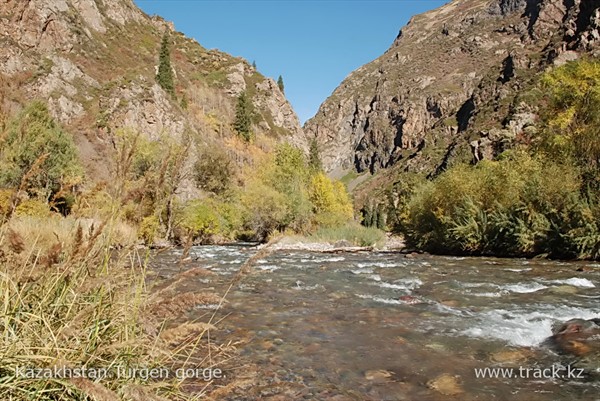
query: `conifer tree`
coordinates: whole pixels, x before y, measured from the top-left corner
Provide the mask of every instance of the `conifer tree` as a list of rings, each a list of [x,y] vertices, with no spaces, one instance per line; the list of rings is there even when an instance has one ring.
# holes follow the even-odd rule
[[[284,93],[284,84],[282,76],[280,75],[277,81],[277,84],[281,92]]]
[[[385,213],[383,205],[379,205],[378,210],[377,216],[376,225],[378,229],[383,230],[385,229]]]
[[[309,152],[309,166],[312,171],[318,172],[323,170],[322,162],[321,161],[319,152],[318,145],[316,138],[313,138],[310,143]]]
[[[370,205],[365,205],[362,210],[363,219],[362,221],[362,225],[368,228],[371,224],[372,218],[372,206]]]
[[[162,40],[160,52],[159,57],[159,64],[158,71],[156,76],[156,80],[163,89],[169,93],[174,96],[175,92],[174,80],[173,73],[171,65],[170,57],[169,38],[169,34],[165,30]]]
[[[234,128],[241,137],[247,142],[249,142],[251,138],[252,108],[250,101],[245,91],[243,91],[238,97],[236,108],[236,112],[234,124]]]
[[[371,218],[367,227],[375,227],[379,218],[378,213],[378,209],[377,207],[373,207],[371,215]]]

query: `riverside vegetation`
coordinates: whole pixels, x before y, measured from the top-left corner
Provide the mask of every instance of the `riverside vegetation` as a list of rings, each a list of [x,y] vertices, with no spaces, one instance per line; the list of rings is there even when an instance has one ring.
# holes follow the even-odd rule
[[[230,356],[231,346],[206,341],[211,322],[174,323],[179,315],[197,304],[222,302],[216,294],[178,293],[175,289],[182,277],[173,277],[171,285],[149,292],[145,282],[148,251],[138,247],[140,241],[150,245],[160,237],[181,244],[239,239],[266,240],[276,232],[312,233],[335,239],[343,232],[362,245],[374,234],[353,221],[352,203],[343,185],[328,178],[315,163],[309,163],[303,152],[289,144],[278,144],[273,152],[256,151],[256,165],[236,166],[225,153],[204,147],[196,149],[165,137],[153,141],[133,131],[121,130],[115,136],[110,182],[93,183],[84,174],[72,137],[50,117],[47,107],[42,102],[33,102],[16,115],[3,117],[0,152],[0,262],[3,266],[0,282],[0,349],[3,359],[0,399],[68,400],[79,399],[134,400],[191,399],[185,390],[188,382],[174,377],[147,383],[142,380],[111,377],[98,381],[87,378],[50,378],[42,380],[19,376],[18,367],[51,367],[123,369],[143,367],[214,367]],[[190,175],[205,197],[184,201],[177,196],[179,186]],[[191,151],[201,155],[189,171],[187,166]],[[195,396],[200,398],[208,393],[206,387]]]
[[[508,256],[532,256],[543,254],[556,258],[598,259],[600,255],[600,207],[598,198],[600,149],[597,133],[600,127],[600,62],[596,59],[584,59],[547,71],[519,98],[539,107],[539,129],[526,131],[493,160],[483,160],[474,165],[462,163],[453,166],[431,180],[408,174],[393,188],[401,200],[395,206],[391,204],[388,211],[390,223],[398,231],[405,233],[410,246],[437,253]]]
[[[110,132],[109,178],[102,180],[87,176],[73,136],[53,119],[45,102],[20,102],[22,111],[11,115],[0,108],[0,265],[0,352],[4,363],[0,369],[0,398],[48,400],[178,400],[210,397],[210,383],[173,376],[148,381],[143,377],[125,378],[112,375],[94,381],[94,377],[50,378],[41,379],[19,375],[19,369],[36,368],[78,370],[106,369],[112,372],[141,369],[216,368],[232,358],[233,346],[210,341],[211,322],[181,322],[182,314],[198,304],[222,304],[223,298],[213,293],[188,293],[177,287],[188,277],[207,273],[202,268],[185,271],[152,289],[148,289],[146,269],[150,254],[147,247],[159,242],[183,245],[241,240],[266,241],[278,233],[313,234],[323,240],[349,239],[362,246],[382,240],[382,232],[362,227],[354,218],[352,202],[344,186],[323,174],[316,146],[311,147],[309,158],[297,147],[253,131],[260,122],[250,97],[242,90],[229,132],[228,146],[240,152],[229,152],[189,128],[182,134],[152,136],[126,127]],[[164,32],[155,82],[186,110],[189,105],[186,96],[177,91],[171,61],[169,32]],[[97,126],[106,129],[104,117]]]

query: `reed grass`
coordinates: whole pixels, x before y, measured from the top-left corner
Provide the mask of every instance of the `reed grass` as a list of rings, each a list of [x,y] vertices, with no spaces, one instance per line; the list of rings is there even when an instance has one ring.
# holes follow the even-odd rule
[[[186,394],[184,381],[173,376],[165,379],[147,380],[116,375],[99,378],[82,377],[74,378],[26,378],[27,368],[105,369],[112,374],[118,369],[159,367],[173,370],[178,367],[195,366],[203,362],[206,367],[217,365],[220,353],[228,360],[231,349],[206,342],[206,332],[215,326],[198,322],[187,322],[162,333],[168,322],[199,302],[217,302],[221,299],[207,295],[173,294],[169,301],[174,307],[149,296],[146,281],[146,254],[135,249],[134,236],[126,226],[113,220],[37,219],[15,217],[0,227],[0,396],[0,400],[38,400],[42,401],[85,400],[198,400],[206,393]]]
[[[366,247],[371,246],[382,245],[385,240],[385,235],[383,231],[373,227],[365,227],[357,223],[347,223],[347,224],[331,227],[325,227],[317,230],[309,237],[318,241],[335,242],[344,240],[348,241],[357,246],[362,246]]]

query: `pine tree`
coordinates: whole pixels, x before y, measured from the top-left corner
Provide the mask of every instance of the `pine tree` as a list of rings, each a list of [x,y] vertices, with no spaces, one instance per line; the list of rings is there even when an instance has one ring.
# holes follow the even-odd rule
[[[371,215],[371,218],[368,225],[366,226],[371,227],[377,226],[376,225],[379,218],[378,215],[378,211],[377,207],[373,207]]]
[[[252,65],[253,69],[256,70],[257,68],[256,62],[254,61],[253,60]]]
[[[170,58],[169,37],[168,32],[165,32],[162,39],[161,47],[159,57],[159,65],[157,74],[156,79],[159,84],[163,89],[169,93],[174,96],[175,92],[173,72],[172,70]]]
[[[281,92],[284,93],[284,84],[282,76],[280,75],[277,81],[277,84]]]
[[[362,210],[363,219],[362,221],[362,225],[366,227],[369,227],[371,223],[372,219],[372,206],[368,205],[370,206],[365,205]]]
[[[385,229],[385,213],[383,205],[379,205],[377,215],[376,225],[378,229],[383,230]]]
[[[252,108],[250,101],[245,91],[243,91],[239,96],[237,101],[236,108],[236,112],[234,124],[234,128],[241,137],[247,142],[249,142],[251,138]]]
[[[318,145],[316,138],[313,138],[310,143],[309,154],[309,166],[312,171],[318,172],[323,170],[322,162],[321,161],[319,152]]]

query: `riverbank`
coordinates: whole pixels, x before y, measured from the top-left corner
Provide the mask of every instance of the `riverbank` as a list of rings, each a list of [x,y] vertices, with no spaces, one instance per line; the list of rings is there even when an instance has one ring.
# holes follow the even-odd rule
[[[300,236],[296,235],[285,236],[275,241],[271,244],[266,244],[260,245],[261,248],[268,247],[275,251],[292,250],[327,253],[346,252],[388,251],[395,251],[399,252],[405,250],[405,243],[403,237],[386,233],[379,242],[369,246],[358,246],[349,239],[345,239],[332,241],[322,240],[317,240],[313,237]]]

